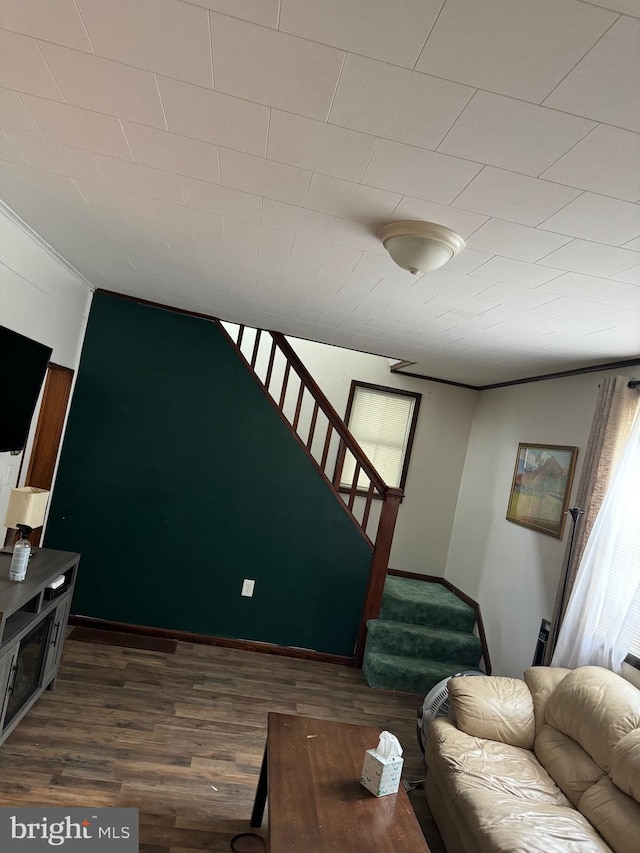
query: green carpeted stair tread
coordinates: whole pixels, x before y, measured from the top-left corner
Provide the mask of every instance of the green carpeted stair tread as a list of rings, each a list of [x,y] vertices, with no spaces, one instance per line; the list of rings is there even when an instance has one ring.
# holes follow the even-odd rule
[[[425,695],[442,680],[460,672],[474,670],[479,671],[477,667],[468,666],[456,661],[446,662],[411,658],[374,652],[367,649],[364,657],[363,672],[370,687],[379,689],[396,690]]]
[[[414,624],[382,619],[376,619],[367,621],[367,649],[373,652],[414,658],[434,660],[455,660],[468,666],[476,667],[481,658],[481,644],[479,638],[471,633],[441,628],[430,628]]]
[[[475,622],[475,611],[442,584],[393,576],[387,576],[379,618],[383,620],[417,624],[425,626],[472,632]]]

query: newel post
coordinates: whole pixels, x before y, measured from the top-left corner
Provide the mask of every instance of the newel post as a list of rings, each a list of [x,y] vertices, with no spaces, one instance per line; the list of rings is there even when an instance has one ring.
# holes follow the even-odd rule
[[[369,619],[377,618],[380,609],[398,511],[404,493],[401,489],[389,487],[382,506],[371,563],[368,587],[360,625],[356,650],[356,663],[358,667],[362,666],[366,633],[366,624]]]

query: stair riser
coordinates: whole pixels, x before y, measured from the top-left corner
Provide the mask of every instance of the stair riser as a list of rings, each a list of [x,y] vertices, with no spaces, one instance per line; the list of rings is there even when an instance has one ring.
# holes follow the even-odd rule
[[[478,665],[481,655],[481,645],[479,639],[473,635],[461,634],[460,642],[454,643],[446,639],[417,637],[399,627],[395,629],[382,629],[378,625],[368,631],[367,640],[367,649],[376,652],[414,658],[428,659],[438,661],[456,660],[463,664],[473,667]]]
[[[363,673],[370,687],[375,689],[398,690],[403,692],[414,693],[424,696],[437,684],[443,679],[450,676],[464,667],[456,667],[440,669],[429,669],[422,673],[409,673],[389,672],[384,668],[380,668],[365,657],[363,668]]]
[[[431,628],[444,628],[464,632],[471,632],[475,624],[475,613],[470,609],[466,611],[455,611],[435,605],[426,606],[419,602],[397,601],[389,597],[385,597],[378,617],[385,620],[409,623]]]

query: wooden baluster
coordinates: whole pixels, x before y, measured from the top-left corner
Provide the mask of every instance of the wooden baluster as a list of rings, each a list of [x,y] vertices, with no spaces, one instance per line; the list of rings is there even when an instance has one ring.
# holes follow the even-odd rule
[[[348,505],[347,503],[349,509],[352,510],[354,503],[357,491],[357,486],[361,467],[359,463],[356,463],[354,474],[351,487],[349,494]]]
[[[269,391],[269,387],[272,376],[276,351],[276,344],[275,339],[272,338],[272,342],[268,365],[267,371],[264,383],[266,391]]]
[[[317,399],[314,404],[307,443],[306,445],[308,450],[311,451],[311,448],[313,440],[319,408],[319,405]]]
[[[287,361],[285,367],[282,388],[279,403],[279,407],[282,412],[283,410],[288,382],[289,375],[291,366],[289,361]]]
[[[327,431],[324,446],[323,452],[320,465],[321,470],[324,472],[325,470],[333,429],[331,422],[329,420],[327,427]]]
[[[240,323],[239,328],[238,337],[236,343],[236,344],[239,350],[241,347],[245,326],[241,324]]]
[[[366,633],[366,622],[370,619],[375,619],[379,615],[393,537],[399,506],[403,496],[402,490],[390,487],[387,491],[382,507],[371,563],[371,567],[367,592],[360,627],[356,653],[356,665],[361,667],[364,654],[364,644]]]
[[[294,418],[292,426],[294,431],[298,432],[297,431],[301,410],[305,387],[301,379],[300,384],[296,406]]]
[[[369,516],[374,492],[374,484],[370,479],[366,498],[362,521],[361,520],[361,525],[366,534]]]
[[[255,369],[255,365],[256,365],[259,346],[262,330],[257,328],[254,344],[251,360],[251,367]]]

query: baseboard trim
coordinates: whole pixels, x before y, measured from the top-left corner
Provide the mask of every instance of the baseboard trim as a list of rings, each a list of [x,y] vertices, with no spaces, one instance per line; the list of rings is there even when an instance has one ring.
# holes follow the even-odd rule
[[[318,652],[313,650],[283,646],[263,642],[220,637],[184,631],[137,625],[72,614],[67,622],[71,625],[139,635],[228,648],[250,651],[307,660],[355,667],[355,657],[350,657]]]

